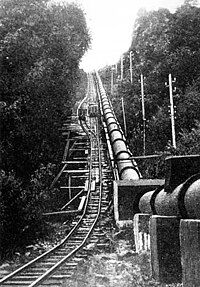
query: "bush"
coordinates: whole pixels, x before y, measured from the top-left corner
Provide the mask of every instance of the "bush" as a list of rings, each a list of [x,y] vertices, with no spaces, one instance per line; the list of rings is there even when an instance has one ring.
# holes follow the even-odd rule
[[[1,243],[0,245],[2,257],[13,254],[19,246],[22,247],[42,236],[46,234],[48,225],[45,222],[42,215],[46,210],[54,207],[55,203],[56,188],[49,191],[49,187],[55,175],[56,168],[55,165],[49,164],[46,167],[42,165],[32,176],[29,184],[25,186],[23,184],[12,171],[7,176],[2,170],[1,175],[1,193],[0,195],[1,199],[0,203],[1,211],[0,209],[1,225]]]
[[[60,161],[65,144],[60,131],[64,121],[71,114],[71,110],[76,99],[75,94],[80,78],[79,64],[90,43],[90,38],[83,11],[75,3],[69,4],[54,4],[41,0],[1,0],[0,5],[0,61],[1,65],[0,82],[0,92],[1,98],[0,105],[2,117],[1,128],[1,141],[0,150],[2,162],[0,210],[1,253],[5,256],[6,252],[12,253],[18,246],[22,246],[44,234],[46,226],[42,218],[43,211],[56,208],[56,202],[59,197],[56,189],[48,190],[55,174],[55,167]]]
[[[192,131],[190,132],[184,130],[180,135],[181,136],[177,144],[177,153],[182,155],[193,154],[200,154],[200,123],[197,122],[197,127],[192,129]]]

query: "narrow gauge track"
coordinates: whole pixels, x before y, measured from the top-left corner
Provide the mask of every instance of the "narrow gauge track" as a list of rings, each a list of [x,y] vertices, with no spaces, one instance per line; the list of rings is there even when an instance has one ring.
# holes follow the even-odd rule
[[[79,262],[82,261],[85,255],[84,246],[89,243],[97,244],[102,234],[97,224],[99,217],[106,209],[109,203],[107,199],[108,189],[105,183],[108,178],[108,172],[109,168],[106,162],[107,157],[106,152],[101,141],[98,119],[94,117],[90,119],[89,127],[85,120],[80,120],[80,124],[87,135],[89,139],[90,145],[88,185],[88,190],[83,214],[78,216],[74,219],[73,226],[70,232],[62,241],[62,242],[51,249],[0,280],[0,286],[22,286],[27,286],[31,287],[38,286],[63,286],[63,283],[67,283],[68,279],[72,278]],[[89,87],[88,91],[93,94],[87,96],[94,99],[94,88]],[[92,78],[88,78],[89,85],[93,84]]]

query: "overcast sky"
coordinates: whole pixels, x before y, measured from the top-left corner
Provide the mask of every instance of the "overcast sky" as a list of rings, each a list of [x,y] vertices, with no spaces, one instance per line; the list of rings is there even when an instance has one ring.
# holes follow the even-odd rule
[[[91,48],[84,57],[82,61],[81,66],[85,71],[89,71],[103,67],[107,64],[115,64],[120,58],[121,54],[127,51],[131,43],[131,37],[134,23],[137,13],[140,8],[145,8],[148,10],[155,10],[161,7],[168,8],[172,13],[178,7],[184,3],[184,0],[113,0],[61,0],[64,2],[78,2],[85,11],[87,23],[92,37],[92,43]]]

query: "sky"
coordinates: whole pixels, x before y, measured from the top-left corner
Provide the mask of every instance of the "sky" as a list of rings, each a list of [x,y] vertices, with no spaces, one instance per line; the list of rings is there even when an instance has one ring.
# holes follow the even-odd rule
[[[84,11],[87,23],[92,39],[91,47],[84,56],[79,68],[83,68],[86,72],[105,67],[104,66],[117,63],[123,53],[127,51],[130,47],[134,23],[139,9],[144,8],[147,10],[156,10],[162,7],[167,8],[173,13],[177,8],[183,4],[184,0],[111,0],[62,0],[62,2],[74,2],[79,4]]]

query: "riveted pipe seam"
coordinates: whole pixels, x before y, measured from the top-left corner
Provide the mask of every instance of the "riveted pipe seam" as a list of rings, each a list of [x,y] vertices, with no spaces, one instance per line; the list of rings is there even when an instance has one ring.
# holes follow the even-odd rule
[[[188,191],[189,187],[196,181],[200,179],[200,173],[196,174],[187,179],[183,184],[179,192],[178,199],[178,206],[180,214],[182,218],[188,218],[188,212],[185,205],[185,196]]]
[[[152,214],[156,215],[157,213],[155,207],[155,201],[156,197],[160,191],[164,189],[164,185],[162,185],[157,188],[155,190],[152,195],[150,200],[150,204],[152,212]]]

